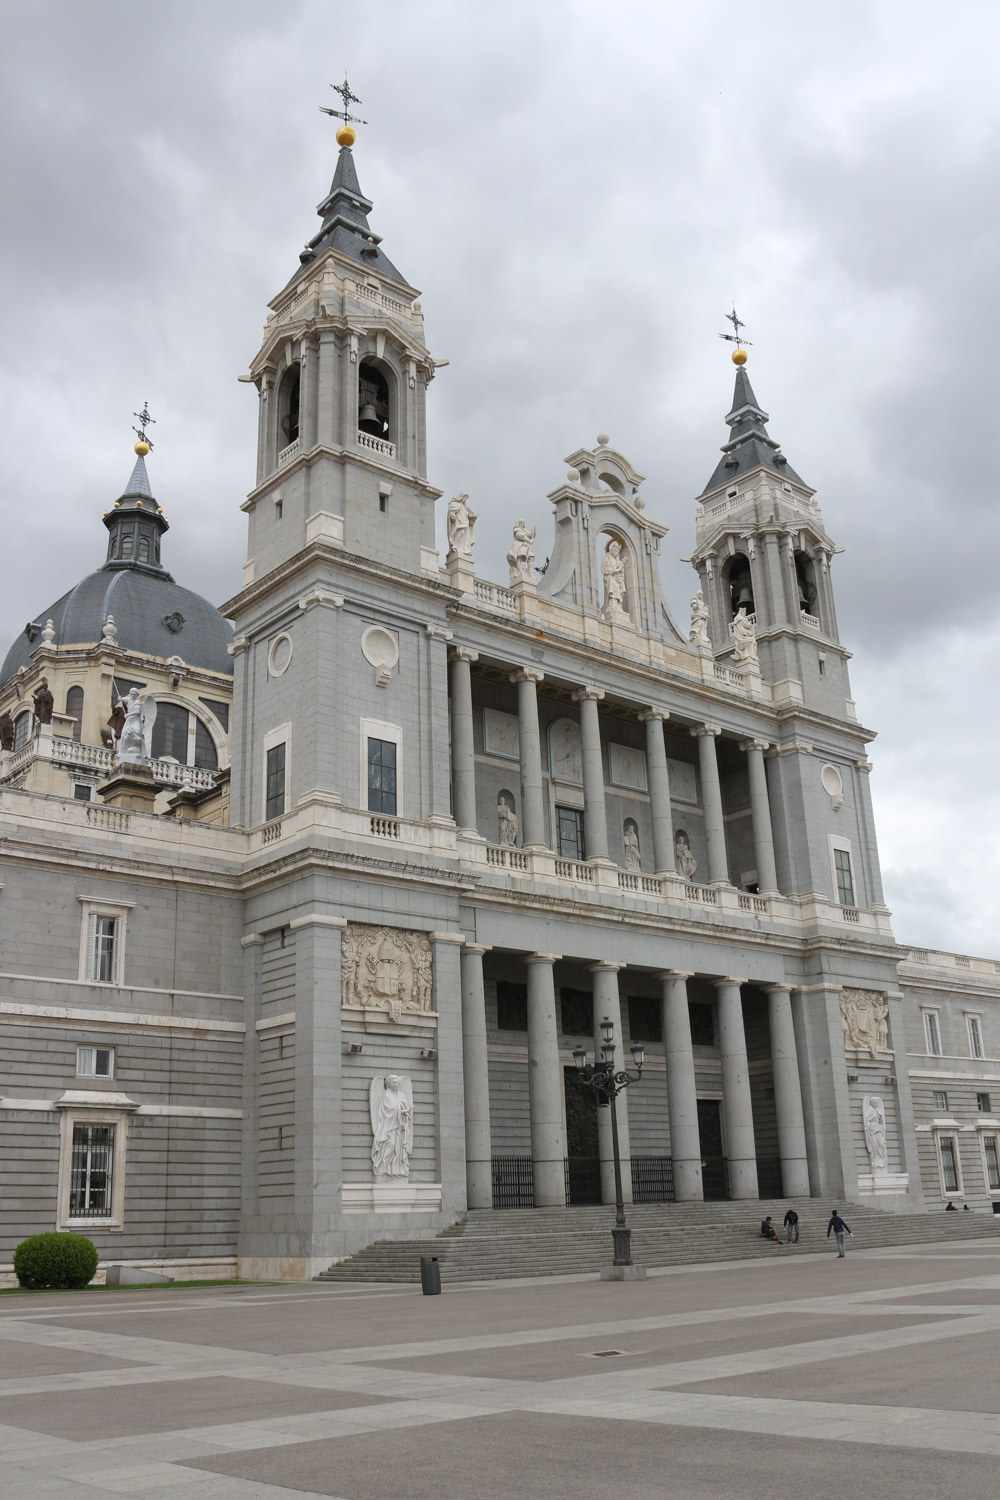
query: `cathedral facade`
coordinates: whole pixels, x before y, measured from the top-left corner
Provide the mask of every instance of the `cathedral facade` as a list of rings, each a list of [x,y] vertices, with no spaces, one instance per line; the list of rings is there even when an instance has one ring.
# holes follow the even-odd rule
[[[606,1019],[619,1055],[645,1048],[643,1080],[618,1101],[625,1197],[639,1201],[821,1197],[910,1213],[954,1202],[987,1211],[1000,1201],[1000,962],[897,946],[883,899],[865,748],[837,626],[831,561],[836,550],[816,497],[773,439],[740,351],[722,455],[696,504],[693,595],[680,623],[662,594],[658,561],[664,533],[643,493],[643,477],[604,434],[572,453],[545,504],[512,518],[506,580],[477,575],[474,500],[460,494],[447,503],[447,556],[437,553],[434,515],[443,498],[426,473],[426,394],[435,371],[418,298],[373,233],[345,127],[334,179],[296,273],[274,300],[248,377],[259,394],[259,434],[242,591],[217,610],[175,583],[160,560],[166,521],[147,476],[145,439],[125,491],[108,509],[106,563],[34,620],[8,653],[0,686],[0,806],[3,1072],[0,1076],[0,1275],[25,1234],[75,1228],[93,1237],[103,1260],[198,1274],[307,1277],[376,1240],[424,1237],[477,1210],[613,1201],[609,1112],[586,1107],[572,1051],[598,1047]],[[122,726],[130,693],[140,746],[137,764],[123,762]]]

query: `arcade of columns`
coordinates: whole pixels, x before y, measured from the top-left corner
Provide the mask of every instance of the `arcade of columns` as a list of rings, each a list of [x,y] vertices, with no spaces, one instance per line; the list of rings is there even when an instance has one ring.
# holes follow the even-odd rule
[[[564,1205],[565,1123],[555,1001],[554,966],[562,954],[526,954],[531,1152],[535,1206]],[[668,1114],[675,1201],[702,1199],[702,1160],[687,989],[690,972],[668,969],[660,973]],[[467,1179],[469,1208],[492,1207],[492,1162],[483,956],[486,945],[465,944],[461,961]],[[718,1028],[731,1196],[737,1200],[758,1197],[757,1168],[740,977],[713,979],[718,996]],[[775,1107],[785,1196],[809,1196],[803,1111],[789,986],[763,983],[768,999]],[[542,671],[527,667],[511,675],[518,688],[522,847],[545,849],[542,757],[537,698]],[[460,831],[477,833],[471,666],[478,654],[461,646],[453,650],[451,664],[454,815]],[[580,706],[586,848],[590,860],[609,862],[598,703],[604,690],[586,687],[574,694]],[[668,768],[663,726],[669,712],[655,707],[643,712],[656,875],[676,876]],[[710,883],[728,885],[728,864],[715,740],[721,730],[705,723],[690,730],[698,740]],[[753,834],[761,893],[777,893],[763,741],[743,744],[748,759]],[[606,960],[592,965],[594,1036],[603,1017],[611,1017],[618,1057],[623,1056],[618,972],[624,965]],[[603,1200],[613,1201],[609,1111],[598,1111]],[[626,1098],[618,1098],[621,1155],[630,1158]]]

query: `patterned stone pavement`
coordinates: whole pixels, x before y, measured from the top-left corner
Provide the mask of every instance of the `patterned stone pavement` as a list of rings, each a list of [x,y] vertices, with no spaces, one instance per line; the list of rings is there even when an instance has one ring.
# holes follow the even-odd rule
[[[925,1500],[994,1498],[1000,1443],[996,1372],[1000,1355],[1000,1245],[977,1243],[794,1258],[671,1269],[625,1286],[576,1277],[449,1288],[433,1299],[410,1287],[268,1286],[17,1296],[0,1298],[0,1491],[6,1500],[60,1500],[164,1494],[174,1500],[274,1500],[312,1495],[347,1500],[492,1500],[496,1497],[755,1500],[792,1488]]]

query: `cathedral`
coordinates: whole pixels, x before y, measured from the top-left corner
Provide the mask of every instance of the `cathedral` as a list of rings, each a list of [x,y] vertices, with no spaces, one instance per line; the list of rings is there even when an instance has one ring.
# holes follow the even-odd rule
[[[347,123],[318,229],[270,305],[262,343],[249,368],[259,410],[256,482],[245,502],[248,540],[241,592],[216,607],[175,582],[144,413],[130,478],[104,511],[106,557],[38,616],[9,648],[0,673],[1,1280],[22,1237],[57,1228],[92,1237],[102,1260],[188,1277],[310,1278],[377,1241],[426,1239],[474,1214],[615,1201],[610,1115],[584,1098],[578,1055],[610,1036],[618,1058],[645,1055],[641,1081],[617,1100],[618,1140],[625,1202],[748,1200],[816,1197],[904,1214],[962,1204],[989,1214],[1000,1206],[1000,961],[898,946],[883,897],[869,788],[868,730],[858,721],[836,618],[832,539],[818,499],[771,433],[737,341],[733,398],[695,510],[691,602],[665,599],[658,567],[665,532],[640,472],[603,432],[564,459],[548,497],[524,496],[513,515],[505,579],[477,573],[475,497],[444,498],[426,471],[426,397],[435,372],[419,299],[372,229]],[[443,560],[435,542],[439,506],[448,532]]]

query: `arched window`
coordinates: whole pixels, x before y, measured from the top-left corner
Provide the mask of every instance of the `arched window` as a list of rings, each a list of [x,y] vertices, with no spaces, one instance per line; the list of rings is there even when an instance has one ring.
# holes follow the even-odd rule
[[[369,363],[364,363],[359,367],[358,406],[358,426],[360,430],[378,438],[390,439],[389,402],[389,389],[387,381],[379,369]]]
[[[134,540],[133,532],[131,530],[122,533],[121,540],[121,555],[122,559],[131,558],[133,554]]]
[[[727,566],[726,579],[729,594],[731,617],[735,618],[741,608],[749,615],[755,614],[755,606],[752,577],[749,559],[743,554],[736,553]]]
[[[143,535],[139,537],[137,559],[141,563],[148,563],[150,554],[149,536]]]
[[[151,754],[154,759],[169,758],[183,765],[188,765],[215,771],[218,767],[218,755],[215,742],[205,723],[196,715],[179,704],[159,701],[151,738]]]
[[[73,686],[68,689],[66,697],[66,715],[73,718],[74,722],[72,733],[73,740],[80,743],[82,732],[82,719],[84,699],[84,689],[80,686]]]
[[[30,736],[32,717],[30,710],[22,712],[15,720],[14,727],[14,744],[12,748],[16,751],[22,749],[28,742]]]
[[[814,616],[818,615],[815,573],[812,561],[805,552],[797,551],[795,555],[795,565],[799,610],[804,613]]]
[[[278,416],[279,428],[279,448],[283,448],[296,441],[299,435],[300,397],[300,366],[296,362],[287,369],[282,379],[279,391]]]

